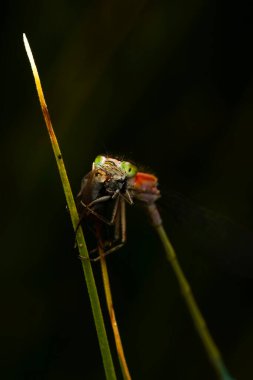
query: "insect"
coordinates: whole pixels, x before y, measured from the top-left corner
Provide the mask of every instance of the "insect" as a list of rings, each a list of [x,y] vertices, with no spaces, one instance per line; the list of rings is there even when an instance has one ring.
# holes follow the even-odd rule
[[[113,252],[121,247],[126,242],[126,227],[125,204],[132,205],[134,196],[134,180],[138,171],[136,166],[127,161],[123,161],[113,158],[100,155],[93,162],[91,171],[83,178],[80,191],[77,196],[77,204],[80,220],[79,225],[85,218],[90,229],[93,230],[93,234],[102,246],[105,256]],[[96,252],[97,246],[90,251],[90,253]],[[109,227],[106,230],[105,226]]]

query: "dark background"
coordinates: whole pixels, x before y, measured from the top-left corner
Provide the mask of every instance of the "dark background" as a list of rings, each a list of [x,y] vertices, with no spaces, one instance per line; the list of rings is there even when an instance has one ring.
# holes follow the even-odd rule
[[[81,265],[74,247],[74,236],[55,162],[36,94],[32,75],[22,40],[22,33],[26,32],[37,63],[48,105],[74,193],[78,193],[82,176],[88,172],[96,155],[103,153],[131,159],[143,168],[158,175],[163,197],[159,203],[164,222],[208,325],[229,369],[237,379],[253,379],[252,353],[253,349],[253,149],[253,77],[252,44],[253,36],[252,7],[245,1],[235,4],[223,1],[180,0],[176,1],[58,1],[10,1],[1,5],[1,224],[0,366],[3,379],[39,380],[44,379],[104,379],[104,374]],[[216,378],[189,317],[170,266],[166,261],[161,245],[141,208],[128,207],[128,241],[124,249],[107,258],[116,312],[127,359],[133,379],[212,379]],[[99,291],[103,299],[99,264],[93,264]],[[107,316],[106,321],[113,354],[117,363],[111,331]]]

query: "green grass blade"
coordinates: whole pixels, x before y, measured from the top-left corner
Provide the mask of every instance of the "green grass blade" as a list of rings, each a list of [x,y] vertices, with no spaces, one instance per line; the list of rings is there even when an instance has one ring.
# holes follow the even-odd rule
[[[23,37],[26,51],[31,65],[42,110],[50,138],[52,145],[64,191],[74,230],[76,230],[79,219],[74,199],[60,149],[56,136],[53,129],[43,92],[38,73],[27,38],[24,33]],[[116,376],[110,350],[102,314],[99,299],[93,274],[91,264],[89,260],[82,260],[82,265],[90,299],[96,329],[106,377],[109,380],[116,380]],[[80,256],[88,258],[88,253],[83,233],[81,228],[79,228],[76,235],[76,239],[80,255]]]

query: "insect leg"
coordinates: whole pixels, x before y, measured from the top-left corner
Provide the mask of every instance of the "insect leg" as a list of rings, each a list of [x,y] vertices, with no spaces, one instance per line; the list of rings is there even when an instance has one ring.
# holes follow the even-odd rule
[[[120,193],[121,197],[128,203],[131,205],[133,204],[132,196],[131,196],[129,191],[127,189],[124,194]]]
[[[95,204],[99,204],[98,203],[107,201],[111,199],[111,196],[103,196],[93,201],[87,205],[81,200],[80,203],[84,208],[84,209],[80,216],[79,217],[79,221],[75,230],[75,236],[82,221],[85,217],[87,213],[87,210],[92,214],[94,215],[100,220],[106,224],[110,225],[113,224],[113,220],[109,220],[90,208],[92,206]]]
[[[113,217],[115,220],[115,237],[114,244],[115,242],[116,244],[107,250],[103,252],[102,256],[104,257],[116,251],[122,247],[125,243],[126,239],[126,219],[125,204],[125,200],[122,198],[117,198],[117,202],[114,207],[112,219]],[[95,262],[99,260],[100,260],[101,256],[100,255],[94,258],[89,258],[88,260]],[[121,234],[120,241],[116,242],[118,239],[118,232],[121,228]],[[90,253],[96,252],[98,248],[94,248]],[[78,257],[81,259],[87,260],[88,259],[81,256]]]
[[[90,208],[89,209],[94,205],[98,203],[100,203],[111,199],[111,196],[109,195],[105,195],[107,196],[103,196],[94,200],[87,205],[86,206],[81,200],[81,203],[83,206],[84,204],[86,208]]]
[[[83,207],[90,213],[97,217],[100,220],[106,224],[111,225],[113,224],[113,221],[111,220],[109,220],[98,213],[89,207],[89,205],[84,204],[82,201],[80,202]],[[85,212],[83,215],[84,218],[85,214]],[[93,205],[95,204],[92,201]],[[107,200],[103,200],[101,201],[105,201]],[[95,202],[98,203],[100,202]]]

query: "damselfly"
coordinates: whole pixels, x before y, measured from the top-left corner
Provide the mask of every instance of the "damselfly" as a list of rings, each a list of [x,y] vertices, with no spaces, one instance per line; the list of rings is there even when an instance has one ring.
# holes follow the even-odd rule
[[[92,234],[88,234],[88,243],[91,253],[97,252],[98,241],[106,255],[119,249],[126,242],[126,219],[125,204],[141,203],[145,207],[154,225],[161,223],[161,219],[154,202],[161,197],[158,187],[158,180],[156,176],[149,173],[139,172],[136,166],[129,162],[101,155],[93,162],[91,171],[83,178],[80,191],[77,197],[77,206],[81,224],[85,219],[84,228],[92,230]],[[252,256],[253,246],[252,234],[242,227],[226,218],[206,209],[196,205],[177,194],[170,194],[167,198],[165,214],[167,220],[172,220],[172,226],[175,230],[178,224],[180,229],[186,231],[185,239],[194,246],[194,251],[199,251],[213,262],[217,262],[219,266],[227,271],[235,272],[244,276],[252,276],[253,270],[253,260]]]
[[[139,202],[145,207],[158,234],[163,244],[167,258],[170,262],[182,292],[182,294],[199,335],[211,362],[220,378],[232,380],[224,364],[219,351],[209,332],[205,322],[192,293],[191,288],[185,276],[177,259],[176,254],[162,225],[162,221],[158,210],[155,203],[160,196],[157,179],[154,175],[148,173],[138,172],[137,167],[126,161],[121,161],[114,158],[99,155],[95,160],[92,166],[92,170],[84,177],[77,199],[77,203],[80,217],[80,222],[84,219],[87,221],[92,221],[95,225],[95,235],[99,244],[102,244],[103,255],[107,255],[120,247],[124,244],[126,237],[125,204],[126,202],[132,205],[135,201]],[[111,226],[114,230],[112,239],[105,238],[102,234],[104,231],[104,225]],[[95,260],[101,258],[101,253]]]

